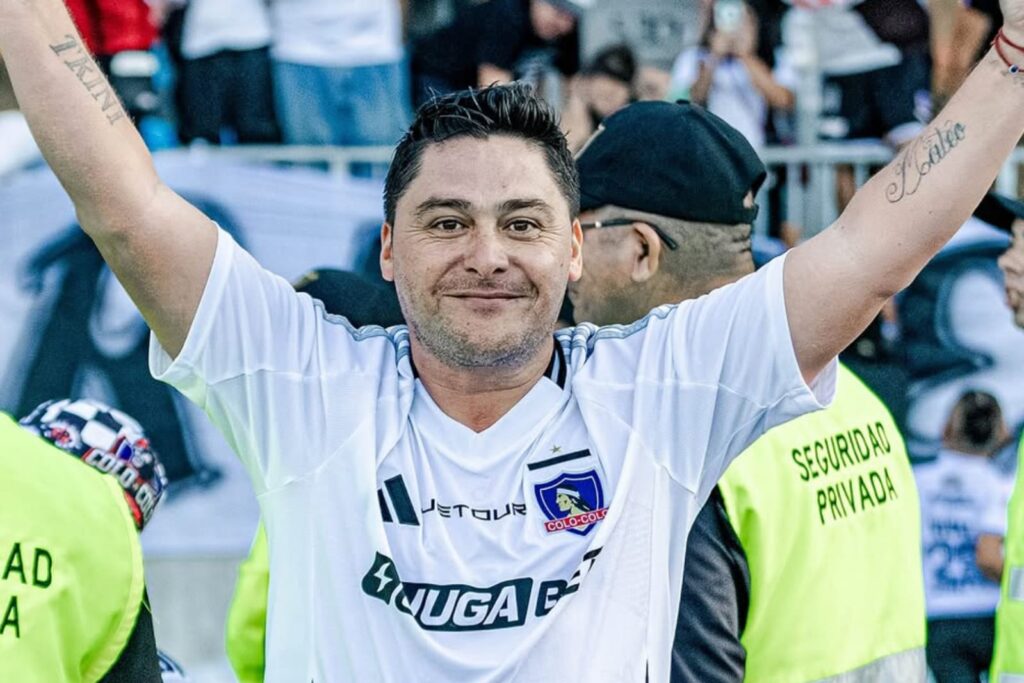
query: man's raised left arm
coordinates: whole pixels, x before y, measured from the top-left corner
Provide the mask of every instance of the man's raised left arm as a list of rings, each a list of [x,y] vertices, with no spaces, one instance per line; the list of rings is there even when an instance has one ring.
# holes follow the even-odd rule
[[[863,186],[834,225],[788,254],[784,276],[786,307],[795,353],[804,378],[810,381],[871,322],[884,303],[908,284],[966,220],[990,186],[1003,163],[1024,132],[1024,70],[1009,67],[994,47],[922,134],[901,150],[889,165]],[[1024,0],[1002,0],[1005,39],[1000,41],[999,50],[1011,63],[1024,66],[1024,44]]]

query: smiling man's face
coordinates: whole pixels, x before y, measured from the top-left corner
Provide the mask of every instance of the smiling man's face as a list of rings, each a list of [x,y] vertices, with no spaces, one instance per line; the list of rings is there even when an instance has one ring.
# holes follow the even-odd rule
[[[416,340],[433,355],[450,367],[514,366],[530,360],[550,339],[568,282],[580,276],[582,234],[540,148],[517,137],[493,135],[485,139],[462,137],[431,145],[424,150],[419,171],[397,203],[394,226],[383,226],[381,268],[384,278],[395,281],[403,313]]]

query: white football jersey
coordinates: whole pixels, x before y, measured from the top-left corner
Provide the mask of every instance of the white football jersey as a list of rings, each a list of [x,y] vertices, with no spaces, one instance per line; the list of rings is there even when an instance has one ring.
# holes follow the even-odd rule
[[[931,619],[989,617],[994,614],[1000,595],[1000,585],[983,574],[976,561],[976,548],[979,535],[987,532],[986,519],[993,501],[1001,502],[1005,513],[1015,475],[999,471],[989,458],[942,449],[935,460],[916,465],[914,470],[921,506],[923,568],[927,615]],[[1005,527],[993,531],[1005,536]]]
[[[553,681],[565,672],[572,680],[631,682],[667,681],[688,530],[699,508],[732,458],[768,428],[821,406],[832,395],[834,365],[817,380],[813,390],[804,383],[794,355],[784,308],[781,259],[748,278],[693,302],[659,308],[633,326],[598,328],[587,324],[555,333],[550,373],[494,425],[478,434],[442,413],[415,375],[406,328],[353,327],[260,266],[222,231],[211,274],[185,346],[174,362],[153,342],[151,370],[199,404],[226,436],[251,473],[267,527],[271,565],[266,670],[268,681],[481,681]]]

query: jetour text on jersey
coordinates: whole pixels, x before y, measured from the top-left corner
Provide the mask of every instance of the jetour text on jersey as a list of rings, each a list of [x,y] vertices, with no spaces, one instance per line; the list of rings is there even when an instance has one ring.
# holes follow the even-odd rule
[[[424,517],[434,512],[443,518],[471,518],[480,521],[499,521],[510,516],[525,516],[527,511],[526,505],[521,503],[506,503],[503,508],[475,508],[467,504],[455,504],[445,505],[438,502],[435,498],[431,498],[427,506],[421,509],[421,513]]]

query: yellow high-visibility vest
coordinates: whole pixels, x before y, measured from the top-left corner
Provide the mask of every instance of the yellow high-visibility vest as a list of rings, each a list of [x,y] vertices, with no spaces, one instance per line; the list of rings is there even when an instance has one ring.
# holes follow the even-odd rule
[[[915,481],[902,438],[886,406],[851,371],[840,365],[835,402],[828,409],[802,417],[767,432],[730,466],[719,485],[728,515],[745,552],[752,581],[746,626],[741,639],[746,651],[746,680],[758,683],[797,683],[842,677],[842,681],[924,681],[926,624],[921,556],[920,513]]]
[[[138,534],[120,485],[111,477],[100,473],[19,427],[8,415],[0,414],[0,680],[21,683],[91,683],[99,680],[115,664],[129,640],[139,613],[144,587],[142,555]]]

